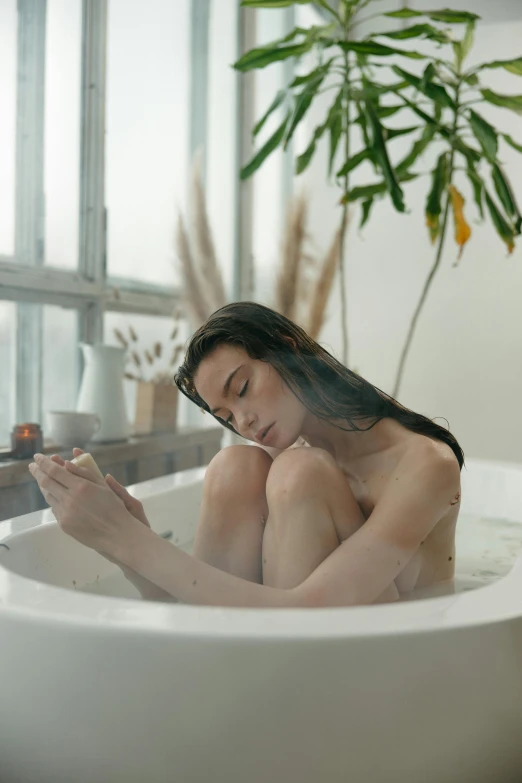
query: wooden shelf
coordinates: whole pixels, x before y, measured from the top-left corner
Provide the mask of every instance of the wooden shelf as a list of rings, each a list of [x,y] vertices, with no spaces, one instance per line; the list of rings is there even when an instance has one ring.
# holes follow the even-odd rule
[[[185,428],[174,431],[145,435],[135,435],[124,441],[105,443],[87,443],[83,448],[91,453],[102,471],[113,475],[115,479],[125,486],[194,467],[208,464],[214,455],[220,450],[223,428]],[[31,459],[0,461],[0,521],[15,516],[46,508],[47,504],[28,469]],[[59,454],[65,459],[72,459],[72,449],[44,441],[44,454]],[[0,455],[8,453],[8,449],[0,450]]]

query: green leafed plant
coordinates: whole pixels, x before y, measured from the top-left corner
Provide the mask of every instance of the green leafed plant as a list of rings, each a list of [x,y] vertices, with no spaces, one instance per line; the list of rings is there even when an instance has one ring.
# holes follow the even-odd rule
[[[283,121],[240,173],[243,179],[252,175],[277,147],[286,147],[319,93],[326,89],[334,95],[322,121],[313,131],[307,148],[296,160],[296,175],[306,170],[323,135],[329,137],[329,175],[334,174],[342,192],[342,213],[340,223],[340,261],[343,338],[343,362],[348,363],[347,321],[343,261],[348,205],[361,201],[361,227],[369,220],[374,199],[389,198],[397,211],[405,212],[403,186],[420,175],[411,169],[434,142],[445,144],[431,173],[426,203],[426,220],[432,242],[437,242],[436,258],[414,314],[399,365],[393,396],[397,395],[416,323],[442,256],[450,209],[454,216],[455,237],[461,253],[472,232],[464,216],[464,198],[454,181],[462,176],[470,187],[481,218],[489,215],[497,232],[512,253],[515,236],[521,233],[522,218],[510,184],[499,159],[499,140],[522,153],[522,144],[494,128],[474,106],[485,101],[522,114],[522,95],[503,95],[480,84],[482,72],[500,68],[522,76],[522,58],[492,61],[466,70],[463,66],[472,46],[477,14],[447,9],[422,12],[407,8],[381,15],[390,19],[415,20],[401,29],[377,33],[360,40],[355,38],[360,11],[374,0],[341,0],[335,9],[324,0],[315,3],[329,14],[331,22],[309,28],[297,27],[284,38],[246,53],[234,66],[241,72],[264,67],[270,63],[311,53],[317,57],[313,68],[280,91],[253,131],[256,137],[270,115],[281,106],[286,107]],[[410,150],[398,163],[392,164],[388,148],[395,138],[417,132]],[[372,165],[376,179],[367,185],[350,187],[350,174],[365,160]],[[243,5],[258,8],[278,8],[292,4],[292,0],[243,0]],[[418,121],[400,128],[387,126],[387,118],[405,110]],[[408,62],[421,61],[422,73],[412,72]],[[363,138],[362,148],[354,150],[354,138]],[[419,51],[404,48],[413,41]]]
[[[356,41],[353,36],[355,16],[371,0],[341,0],[337,11],[326,2],[316,3],[329,13],[330,19],[323,25],[315,25],[309,28],[297,27],[283,38],[246,52],[234,66],[242,72],[265,67],[270,64],[291,58],[297,59],[308,53],[315,54],[316,61],[309,72],[298,76],[284,89],[279,91],[266,111],[253,128],[253,137],[257,137],[268,119],[280,106],[285,107],[284,118],[241,171],[242,179],[249,178],[275,149],[287,147],[300,123],[305,119],[316,97],[326,89],[333,97],[320,124],[313,130],[309,143],[303,153],[296,158],[295,173],[300,174],[308,167],[323,136],[329,139],[329,176],[334,175],[341,190],[342,212],[340,223],[339,261],[341,280],[344,281],[344,252],[349,202],[362,199],[362,226],[369,218],[374,196],[388,196],[397,210],[404,213],[405,207],[402,183],[414,177],[405,164],[399,172],[392,166],[388,148],[395,138],[417,131],[418,125],[398,129],[387,127],[383,120],[395,112],[382,100],[394,88],[406,87],[406,82],[394,80],[391,85],[368,75],[371,64],[382,65],[393,56],[411,60],[423,59],[423,55],[376,41],[374,36]],[[350,190],[350,174],[364,161],[371,162],[377,178],[376,183],[364,189],[356,188]],[[254,8],[279,8],[293,4],[291,0],[243,0],[242,5]],[[348,364],[348,343],[345,286],[341,285],[343,339],[343,362]],[[362,134],[365,146],[359,150],[354,150],[354,139]],[[409,166],[422,150],[418,144],[416,155],[410,155]],[[304,5],[312,0],[300,0]]]
[[[431,183],[425,206],[426,221],[432,243],[437,243],[435,259],[413,316],[402,352],[392,395],[398,395],[408,353],[418,318],[441,260],[448,224],[449,212],[453,214],[455,240],[460,249],[458,260],[472,232],[464,214],[465,198],[455,184],[469,188],[482,221],[489,216],[497,233],[506,246],[509,254],[513,252],[515,239],[522,231],[522,217],[510,183],[499,157],[503,143],[522,153],[522,146],[506,134],[501,133],[482,116],[480,104],[490,103],[522,114],[522,95],[505,95],[494,92],[481,84],[481,76],[489,70],[501,68],[522,77],[522,57],[512,60],[497,60],[466,69],[465,62],[473,43],[475,25],[478,18],[472,14],[448,10],[426,13],[404,9],[386,16],[398,18],[423,17],[430,20],[405,29],[381,34],[385,39],[421,35],[426,26],[437,31],[434,40],[451,45],[450,56],[428,55],[422,76],[413,75],[397,65],[392,66],[396,75],[409,85],[408,89],[397,88],[397,99],[410,108],[425,124],[423,134],[432,129],[430,140],[443,141],[445,149],[439,156],[431,174]],[[439,27],[437,23],[465,25],[464,32],[459,35]],[[418,97],[429,100],[429,108],[420,109]]]

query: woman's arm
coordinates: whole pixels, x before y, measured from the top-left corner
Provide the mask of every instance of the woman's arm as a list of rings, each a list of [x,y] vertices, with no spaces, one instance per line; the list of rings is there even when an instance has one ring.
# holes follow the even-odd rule
[[[223,606],[277,607],[336,606],[371,604],[395,579],[429,533],[446,512],[460,486],[460,473],[457,462],[442,455],[404,466],[403,480],[391,480],[381,500],[364,525],[322,562],[302,584],[288,591],[257,584],[229,574],[194,558],[142,526],[135,526],[121,546],[118,559],[184,603]]]

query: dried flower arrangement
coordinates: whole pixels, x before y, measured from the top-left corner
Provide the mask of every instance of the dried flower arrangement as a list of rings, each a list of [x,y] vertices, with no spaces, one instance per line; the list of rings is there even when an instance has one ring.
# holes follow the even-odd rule
[[[307,232],[308,200],[305,194],[293,196],[288,206],[286,223],[282,240],[282,250],[272,306],[276,310],[304,328],[313,339],[317,339],[325,320],[327,306],[333,285],[339,258],[341,228],[337,231],[332,243],[322,263],[305,249],[305,242],[309,237]],[[201,158],[197,156],[193,165],[192,188],[192,232],[188,229],[180,213],[178,219],[176,245],[184,292],[184,299],[193,327],[198,328],[214,311],[227,303],[224,284],[218,263],[208,217],[201,175]]]
[[[164,346],[162,342],[157,341],[149,348],[140,351],[138,347],[139,337],[132,325],[128,325],[128,339],[120,329],[115,328],[113,332],[117,340],[126,350],[126,367],[132,364],[132,372],[127,368],[124,377],[130,380],[146,382],[163,385],[174,385],[174,369],[178,364],[180,355],[183,349],[183,344],[177,340],[180,329],[180,322],[181,313],[178,309],[174,315],[174,326],[170,336],[168,345]],[[158,369],[159,360],[169,357],[166,370],[163,362],[163,369]]]

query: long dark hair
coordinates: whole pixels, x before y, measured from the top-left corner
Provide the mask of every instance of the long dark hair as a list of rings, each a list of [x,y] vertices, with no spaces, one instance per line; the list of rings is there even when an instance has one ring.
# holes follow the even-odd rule
[[[344,366],[293,322],[271,309],[255,302],[244,301],[229,304],[215,311],[190,339],[183,364],[179,367],[174,379],[181,392],[201,408],[210,413],[210,408],[195,390],[194,378],[201,361],[219,345],[225,343],[243,348],[251,359],[269,362],[305,407],[320,419],[329,422],[341,419],[349,422],[350,428],[335,426],[347,431],[371,429],[383,417],[393,418],[409,430],[444,442],[452,449],[462,470],[464,454],[456,439],[448,430],[422,415],[407,409],[390,396],[357,374]],[[368,428],[357,427],[356,421],[370,418],[375,420]],[[237,434],[235,427],[215,415],[221,424]]]

